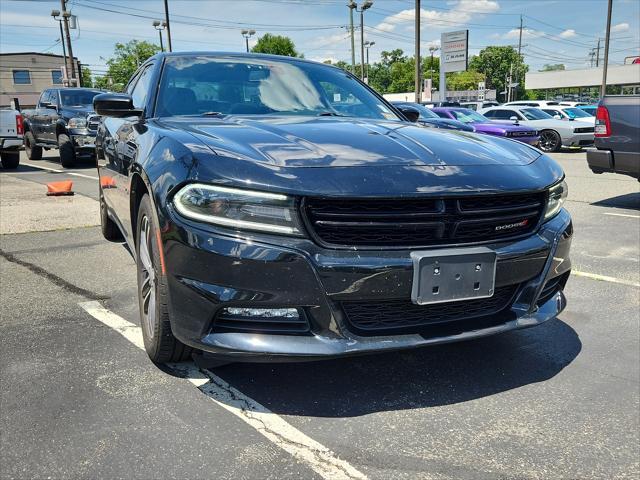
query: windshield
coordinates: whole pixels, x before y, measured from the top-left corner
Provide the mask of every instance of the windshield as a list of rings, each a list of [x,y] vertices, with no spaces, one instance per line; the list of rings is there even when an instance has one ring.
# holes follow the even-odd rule
[[[395,120],[401,120],[384,103],[347,73],[337,68],[313,63],[254,58],[197,56],[167,57],[163,73],[156,106],[156,115],[160,117],[179,115],[223,115],[230,114],[253,115],[269,114],[274,115],[330,115]]]
[[[456,110],[450,110],[457,120],[466,123],[481,123],[490,122],[490,120],[482,115],[470,109],[458,109]]]
[[[522,115],[524,115],[527,120],[534,120],[549,119],[554,118],[548,114],[537,108],[526,108],[519,110]]]
[[[97,91],[77,90],[60,90],[61,105],[66,106],[91,106],[93,102],[93,98],[102,92]]]
[[[570,118],[590,118],[591,116],[583,110],[578,108],[564,108],[563,110],[569,117]]]

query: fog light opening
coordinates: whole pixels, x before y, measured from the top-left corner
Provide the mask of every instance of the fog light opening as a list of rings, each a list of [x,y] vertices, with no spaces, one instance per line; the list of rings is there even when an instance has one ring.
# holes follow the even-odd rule
[[[300,313],[298,309],[294,308],[254,308],[232,307],[223,308],[223,315],[242,317],[282,318],[293,319],[300,319]]]

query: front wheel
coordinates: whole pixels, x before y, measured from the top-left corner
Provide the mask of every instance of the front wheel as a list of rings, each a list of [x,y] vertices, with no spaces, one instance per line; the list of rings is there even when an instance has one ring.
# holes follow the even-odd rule
[[[27,131],[24,136],[24,143],[26,155],[29,160],[40,160],[42,157],[42,147],[37,146],[35,138],[31,131]]]
[[[540,139],[539,144],[539,148],[545,152],[558,152],[562,145],[561,138],[557,131],[551,130],[543,130],[540,134]]]
[[[3,168],[8,169],[15,169],[18,167],[20,158],[20,151],[4,151],[0,153],[0,162]]]
[[[59,157],[60,157],[61,165],[65,168],[72,168],[75,164],[76,157],[75,150],[73,143],[71,139],[68,135],[64,134],[60,134],[58,137]]]
[[[149,196],[145,194],[141,201],[138,213],[136,235],[138,296],[143,338],[145,349],[151,360],[156,363],[176,362],[190,358],[192,348],[183,344],[173,335],[170,324],[168,290],[166,278],[162,271],[159,250],[162,246],[158,244],[159,236],[152,205]]]

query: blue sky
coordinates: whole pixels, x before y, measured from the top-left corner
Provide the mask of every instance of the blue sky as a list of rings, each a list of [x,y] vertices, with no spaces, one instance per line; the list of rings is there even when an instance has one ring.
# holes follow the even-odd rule
[[[517,45],[520,13],[524,19],[523,54],[532,71],[548,63],[564,63],[569,70],[589,66],[589,52],[604,35],[607,0],[422,0],[422,52],[432,45],[438,46],[441,32],[469,28],[471,55],[488,45]],[[347,28],[349,20],[347,0],[168,0],[172,17],[173,50],[243,51],[245,43],[239,30],[252,27],[260,35],[267,32],[289,35],[306,58],[317,60],[350,60],[350,45]],[[104,59],[112,53],[114,43],[133,39],[157,41],[158,36],[151,24],[154,18],[163,19],[163,0],[69,0],[69,8],[79,19],[79,28],[72,33],[74,53],[97,74],[105,71]],[[50,17],[51,10],[60,8],[60,1],[34,0],[1,0],[0,5],[0,52],[28,51],[61,53],[58,24]],[[376,43],[370,50],[371,61],[378,60],[381,51],[399,48],[413,55],[414,0],[374,0],[373,6],[365,12],[365,38]],[[622,63],[625,56],[640,55],[640,0],[614,0],[610,63]],[[356,31],[356,49],[359,35]]]

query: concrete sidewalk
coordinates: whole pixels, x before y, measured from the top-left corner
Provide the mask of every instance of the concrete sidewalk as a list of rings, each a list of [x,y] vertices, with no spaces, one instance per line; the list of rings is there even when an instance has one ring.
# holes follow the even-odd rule
[[[100,221],[99,212],[99,204],[96,200],[77,194],[73,196],[49,197],[45,195],[47,190],[44,185],[16,178],[10,175],[0,175],[0,234],[6,234],[65,229],[99,225]]]

